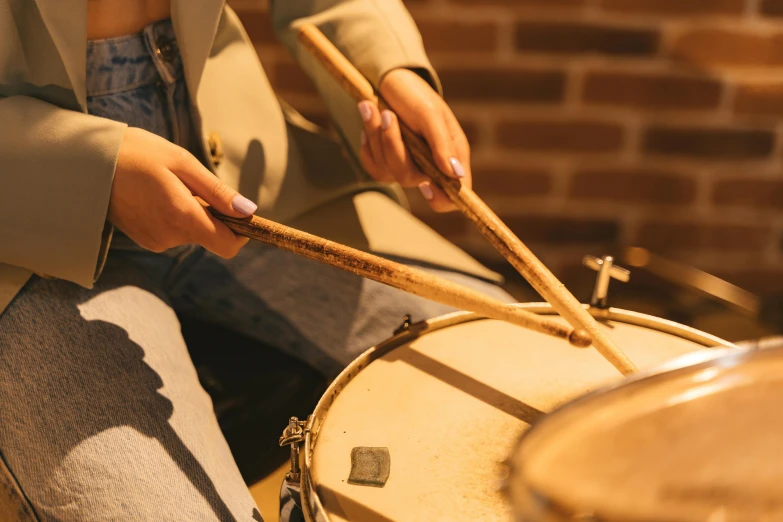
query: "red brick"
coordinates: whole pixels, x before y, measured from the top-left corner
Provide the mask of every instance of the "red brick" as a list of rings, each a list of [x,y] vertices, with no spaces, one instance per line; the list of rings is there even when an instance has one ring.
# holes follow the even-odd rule
[[[702,77],[667,74],[660,75],[616,72],[590,72],[586,78],[583,93],[584,101],[592,104],[625,106],[646,109],[666,109],[701,110],[716,109],[720,103],[723,89],[720,81]]]
[[[753,207],[783,208],[783,181],[779,180],[746,179],[730,180],[716,181],[713,190],[713,202],[720,205],[739,205]]]
[[[640,226],[636,239],[636,244],[650,249],[656,252],[665,252],[677,250],[732,250],[736,251],[751,250],[758,250],[764,248],[770,239],[770,228],[763,226],[759,227],[755,226],[703,224],[695,222],[658,221],[645,223]]]
[[[515,29],[515,44],[518,51],[531,51],[561,54],[577,54],[592,53],[613,55],[646,56],[657,54],[660,41],[660,35],[658,29],[611,26],[574,22],[561,23],[553,22],[538,22],[526,21],[518,23]]]
[[[624,129],[620,125],[598,121],[576,120],[549,121],[544,120],[529,120],[501,122],[498,127],[498,141],[501,146],[515,149],[559,152],[602,153],[617,151],[621,148],[624,142]]]
[[[745,7],[745,0],[602,0],[601,5],[605,10],[633,13],[672,15],[694,15],[719,14],[743,14]]]
[[[548,194],[552,186],[552,180],[550,174],[545,169],[527,168],[489,168],[473,165],[474,177],[473,183],[475,191],[482,196],[528,197]]]
[[[541,103],[548,104],[560,102],[564,98],[566,75],[562,70],[536,70],[500,67],[496,68],[475,68],[471,67],[461,68],[439,68],[439,75],[442,81],[447,101],[513,102],[518,103]]]
[[[701,66],[710,65],[739,66],[780,66],[783,62],[783,36],[780,32],[772,35],[760,34],[759,31],[716,28],[700,28],[685,32],[677,36],[671,44],[671,54],[673,58]]]
[[[270,44],[277,43],[276,36],[273,31],[270,15],[268,11],[264,11],[245,9],[241,9],[236,11],[251,41],[257,44]]]
[[[754,84],[738,85],[736,89],[736,94],[734,106],[734,111],[739,114],[748,115],[778,117],[783,116],[783,83],[766,83],[762,84]]]
[[[771,154],[775,145],[775,134],[766,130],[743,130],[728,128],[691,128],[658,126],[648,129],[644,136],[643,149],[649,154],[721,160],[746,160],[768,158]]]
[[[779,16],[783,16],[783,0],[762,0],[760,7],[760,12],[765,15],[778,17]]]
[[[310,79],[296,63],[287,62],[279,62],[275,64],[274,77],[274,86],[275,90],[285,95],[285,93],[308,94],[317,94],[317,90]]]
[[[606,219],[574,218],[555,216],[528,215],[505,218],[506,223],[524,242],[539,243],[545,243],[555,245],[602,243],[610,243],[618,241],[620,227],[617,221]]]
[[[682,205],[691,203],[695,200],[696,192],[696,183],[694,179],[678,174],[640,169],[607,170],[585,169],[574,173],[569,190],[569,198],[581,200],[613,201],[625,204],[643,203],[665,205]]]
[[[492,52],[498,47],[498,28],[495,23],[487,22],[419,20],[417,20],[417,24],[424,41],[425,47],[428,52]]]

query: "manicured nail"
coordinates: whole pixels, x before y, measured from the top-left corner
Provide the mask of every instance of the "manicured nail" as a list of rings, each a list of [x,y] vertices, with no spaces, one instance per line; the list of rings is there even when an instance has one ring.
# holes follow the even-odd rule
[[[373,113],[371,105],[369,101],[362,101],[358,105],[362,120],[366,123],[370,121],[372,117]]]
[[[434,197],[434,193],[431,186],[429,182],[424,182],[419,185],[419,188],[423,196],[426,200],[431,201]]]
[[[367,139],[367,135],[365,131],[362,131],[361,134],[361,144],[362,146],[366,146],[368,140]]]
[[[454,174],[459,178],[464,178],[466,174],[463,166],[458,159],[452,157],[449,161],[452,167]]]
[[[231,205],[233,209],[245,215],[249,216],[254,214],[257,209],[257,205],[250,200],[239,194],[233,198]]]
[[[383,111],[381,115],[381,119],[382,127],[383,130],[389,130],[387,129],[391,126],[392,120],[392,116],[390,111]]]

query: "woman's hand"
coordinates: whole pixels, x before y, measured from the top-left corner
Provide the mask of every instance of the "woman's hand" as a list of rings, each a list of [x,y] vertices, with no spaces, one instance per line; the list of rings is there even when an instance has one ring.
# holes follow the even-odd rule
[[[359,109],[364,125],[360,158],[364,167],[376,180],[384,182],[397,182],[406,187],[418,186],[432,208],[439,212],[448,212],[457,208],[442,191],[430,183],[428,178],[416,168],[407,149],[403,143],[397,115],[413,130],[424,137],[432,150],[437,166],[444,172],[460,180],[470,188],[472,183],[470,164],[470,148],[466,137],[456,118],[444,100],[419,75],[407,69],[395,69],[385,76],[380,87],[381,95],[394,111],[380,111],[372,102],[360,102]]]
[[[109,209],[109,221],[142,247],[157,253],[181,245],[195,243],[224,258],[234,257],[249,240],[236,235],[225,225],[211,215],[194,196],[198,196],[222,213],[234,217],[245,217],[254,213],[257,206],[226,185],[204,167],[192,154],[160,137],[138,128],[128,128],[121,145],[112,188]]]

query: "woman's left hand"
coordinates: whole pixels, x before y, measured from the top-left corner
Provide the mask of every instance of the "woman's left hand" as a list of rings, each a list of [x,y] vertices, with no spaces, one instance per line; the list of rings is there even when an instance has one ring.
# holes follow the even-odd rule
[[[360,158],[364,167],[372,177],[381,182],[398,182],[404,187],[418,186],[431,207],[438,212],[449,212],[456,208],[446,195],[432,183],[415,165],[402,139],[398,116],[413,130],[425,138],[433,152],[436,164],[445,173],[461,180],[466,186],[471,187],[470,150],[467,138],[452,111],[435,90],[416,73],[407,69],[395,69],[385,76],[380,87],[381,94],[394,112],[388,110],[380,112],[377,106],[370,102],[360,102],[359,109],[364,125]]]

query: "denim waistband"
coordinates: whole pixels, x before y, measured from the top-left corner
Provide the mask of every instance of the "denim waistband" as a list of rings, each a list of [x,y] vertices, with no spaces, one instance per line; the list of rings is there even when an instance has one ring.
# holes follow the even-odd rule
[[[182,64],[171,20],[162,20],[146,26],[142,32],[138,34],[105,39],[88,41],[87,50],[87,66],[86,87],[88,97],[115,93],[133,89],[144,85],[155,84],[162,81],[169,85],[175,83],[182,71]]]

